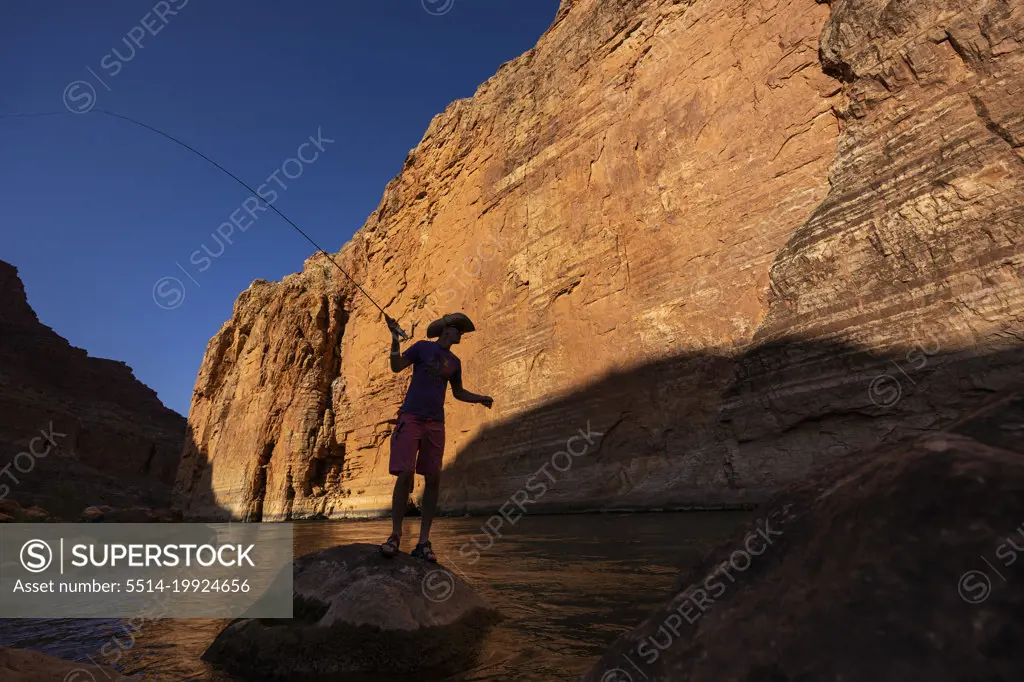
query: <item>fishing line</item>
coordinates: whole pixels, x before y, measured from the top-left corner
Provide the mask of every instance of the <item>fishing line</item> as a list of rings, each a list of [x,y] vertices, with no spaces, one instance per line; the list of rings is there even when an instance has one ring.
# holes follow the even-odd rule
[[[258,192],[223,166],[204,154],[181,140],[146,123],[124,115],[101,109],[95,108],[90,111],[126,121],[150,131],[170,140],[203,159],[227,175],[265,204],[305,238],[318,252],[322,254],[357,287],[360,292],[391,322],[391,319],[384,310],[352,277],[345,269],[340,266],[328,252],[321,247],[303,230],[279,210],[260,196]],[[0,114],[0,119],[11,118],[35,118],[49,116],[70,115],[76,112],[62,111],[53,112],[23,113]],[[405,340],[409,339],[408,334],[395,323],[397,330]]]

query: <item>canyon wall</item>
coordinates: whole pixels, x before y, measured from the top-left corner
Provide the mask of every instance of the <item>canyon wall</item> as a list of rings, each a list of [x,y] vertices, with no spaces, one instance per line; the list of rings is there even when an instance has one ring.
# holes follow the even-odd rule
[[[1011,378],[1019,367],[1024,173],[1021,49],[1024,2],[838,0],[830,5],[804,0],[751,3],[734,0],[566,0],[534,49],[501,67],[470,99],[456,101],[434,119],[368,221],[334,259],[416,337],[442,312],[465,311],[478,327],[457,346],[468,390],[494,396],[494,410],[449,401],[443,510],[491,511],[515,496],[527,510],[704,507],[758,503],[824,459],[942,425]],[[321,255],[279,283],[256,281],[239,297],[232,317],[211,341],[198,376],[176,488],[176,502],[189,516],[256,520],[373,514],[389,509],[388,438],[410,374],[392,374],[387,365],[389,336],[378,311]]]
[[[855,453],[835,461],[779,492],[717,547],[681,570],[670,595],[630,631],[620,634],[580,682],[686,682],[827,680],[861,682],[910,678],[941,682],[1024,679],[1023,628],[1019,614],[1024,600],[1024,585],[1014,567],[1024,530],[1024,457],[1024,382],[994,395],[944,430]]]
[[[187,425],[183,417],[165,407],[154,392],[136,379],[131,369],[123,362],[92,357],[42,324],[30,306],[16,267],[0,260],[0,467],[9,467],[1,483],[13,499],[46,504],[78,503],[97,504],[101,502],[167,504],[177,470]]]

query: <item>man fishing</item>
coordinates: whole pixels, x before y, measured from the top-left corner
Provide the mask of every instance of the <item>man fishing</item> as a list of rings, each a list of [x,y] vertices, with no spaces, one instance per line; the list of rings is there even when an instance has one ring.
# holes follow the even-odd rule
[[[397,373],[412,365],[413,375],[404,401],[399,410],[397,424],[391,436],[389,472],[396,477],[392,503],[393,533],[379,548],[383,556],[391,558],[399,552],[403,522],[415,473],[423,475],[425,483],[419,541],[410,555],[433,563],[437,561],[429,540],[430,527],[437,509],[445,435],[444,422],[444,404],[448,383],[452,384],[452,397],[462,402],[482,404],[490,409],[493,403],[492,397],[471,393],[462,387],[461,361],[450,350],[451,346],[459,343],[463,334],[475,331],[473,323],[462,313],[447,314],[427,327],[427,336],[438,341],[419,340],[401,354],[399,350],[399,341],[403,334],[396,321],[385,314],[385,319],[392,334],[390,365],[393,372]]]

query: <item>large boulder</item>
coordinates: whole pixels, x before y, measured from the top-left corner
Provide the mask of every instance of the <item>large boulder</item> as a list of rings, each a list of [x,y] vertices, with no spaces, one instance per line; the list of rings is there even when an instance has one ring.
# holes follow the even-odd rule
[[[755,523],[681,577],[675,596],[635,629],[617,639],[583,682],[816,682],[820,681],[867,682],[990,682],[1024,679],[1024,530],[1024,389],[1007,392],[944,432],[841,459],[773,500]]]
[[[103,680],[107,682],[128,682],[128,679],[111,668],[63,660],[37,652],[19,649],[0,647],[0,679],[4,682],[57,682],[63,680],[67,682],[86,682],[94,680]]]
[[[302,677],[393,674],[406,675],[454,671],[470,666],[490,625],[500,617],[469,585],[445,568],[401,554],[389,560],[381,557],[375,545],[357,544],[330,548],[298,558],[293,565],[294,619],[238,619],[226,626],[202,658],[237,675],[290,680]]]

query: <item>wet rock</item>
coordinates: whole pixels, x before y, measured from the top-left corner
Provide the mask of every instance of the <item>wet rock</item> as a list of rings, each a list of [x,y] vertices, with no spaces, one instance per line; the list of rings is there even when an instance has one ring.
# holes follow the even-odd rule
[[[47,510],[37,506],[33,506],[24,510],[22,513],[22,518],[28,522],[39,522],[51,520],[51,516]]]
[[[294,619],[237,619],[221,632],[202,658],[236,675],[256,675],[282,680],[347,674],[412,675],[460,670],[471,665],[488,627],[500,617],[468,584],[442,567],[401,554],[390,560],[382,557],[374,544],[339,546],[304,556],[294,562]]]
[[[170,522],[181,519],[180,512],[165,508],[157,509],[152,509],[148,507],[139,506],[124,508],[117,508],[106,505],[92,506],[86,508],[79,517],[81,521],[86,522],[133,523]]]
[[[807,481],[779,495],[758,514],[759,520],[713,553],[680,581],[685,587],[634,630],[618,638],[583,682],[719,682],[726,680],[761,682],[840,680],[847,682],[926,680],[933,682],[1024,680],[1024,462],[1024,442],[1006,441],[1004,425],[1020,423],[1024,417],[1024,386],[997,396],[981,409],[941,433],[840,459],[819,470]]]
[[[95,506],[90,506],[83,510],[79,519],[82,522],[98,522],[103,520],[104,516],[104,511]]]
[[[62,680],[69,682],[84,682],[92,680],[104,680],[108,682],[128,682],[129,678],[123,676],[111,668],[63,660],[32,651],[4,647],[0,647],[0,679],[4,682],[54,682]]]
[[[166,523],[182,521],[183,519],[181,511],[168,508],[160,508],[152,510],[150,516],[151,522],[155,522]]]

